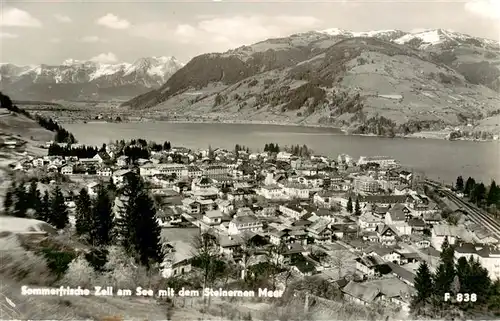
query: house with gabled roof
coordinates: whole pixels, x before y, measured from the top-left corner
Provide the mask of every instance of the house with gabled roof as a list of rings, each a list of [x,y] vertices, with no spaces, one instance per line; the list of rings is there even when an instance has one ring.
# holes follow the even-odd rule
[[[262,228],[263,226],[261,221],[254,215],[237,215],[230,221],[228,229],[228,233],[231,235],[236,235],[240,234],[245,231],[249,230],[255,232],[262,232]]]
[[[378,256],[366,255],[365,255],[355,258],[356,266],[356,270],[360,272],[368,277],[373,277],[377,274],[376,270],[377,266],[378,266],[384,263],[383,259]]]
[[[305,276],[309,276],[313,275],[316,271],[316,266],[313,261],[306,258],[301,254],[296,254],[291,256],[290,263],[292,269],[300,275],[304,277]]]
[[[410,212],[408,208],[405,205],[401,204],[395,204],[395,205],[391,207],[388,211],[385,216],[385,223],[388,224],[401,224],[405,222],[406,222],[408,213]]]
[[[97,195],[98,191],[98,190],[101,186],[102,185],[98,182],[92,182],[87,185],[87,191],[89,195],[89,196],[93,197]]]
[[[282,244],[287,242],[290,237],[290,233],[291,229],[286,228],[281,230],[275,229],[273,228],[268,231],[269,239],[271,244],[278,245]]]
[[[111,160],[111,158],[109,154],[105,151],[101,151],[97,153],[93,158],[95,160],[99,163],[101,164],[103,163],[110,162]]]
[[[412,297],[416,294],[416,290],[402,279],[394,277],[380,279],[368,281],[362,284],[367,287],[376,289],[380,291],[379,300],[386,304],[390,303],[399,305],[405,312],[410,312],[410,304]],[[395,268],[404,269],[396,265],[395,264]]]
[[[431,244],[436,250],[440,251],[443,243],[446,238],[450,245],[454,245],[456,241],[459,236],[459,232],[456,226],[445,224],[441,224],[437,225],[433,225],[431,232]]]
[[[203,216],[203,222],[209,225],[220,225],[222,222],[223,215],[221,211],[219,210],[207,210]]]
[[[375,231],[378,225],[382,224],[384,223],[383,219],[375,216],[371,213],[370,212],[366,212],[359,216],[358,220],[358,224],[361,229],[365,231]]]
[[[376,255],[380,257],[384,262],[393,262],[397,264],[400,264],[401,259],[401,255],[395,248],[391,247],[381,246],[377,245],[373,245],[364,251],[367,255],[373,256]]]
[[[165,255],[164,261],[160,264],[162,272],[161,273],[164,278],[167,278],[184,274],[190,272],[192,268],[191,262],[195,255],[195,250],[192,245],[186,242],[180,241],[170,242],[168,247],[170,247],[171,251]]]
[[[396,238],[398,234],[397,235],[396,229],[392,227],[389,225],[380,225],[377,227],[377,231],[378,241],[383,244],[388,245],[392,245],[396,244]]]
[[[320,219],[307,228],[308,235],[313,238],[315,242],[319,243],[327,241],[331,241],[332,235],[332,230],[330,229],[330,225],[332,222],[332,220],[324,219]]]
[[[113,183],[118,186],[124,183],[125,178],[126,176],[131,174],[132,173],[130,170],[126,169],[122,169],[114,172],[112,176]]]
[[[182,200],[182,205],[185,212],[189,214],[196,214],[201,212],[201,204],[197,201],[194,199],[190,198],[186,198]]]
[[[375,302],[380,299],[381,294],[379,289],[375,287],[370,287],[358,282],[351,281],[341,290],[344,295],[344,299],[348,301],[353,302],[364,305],[369,305]]]
[[[221,254],[232,256],[236,252],[240,251],[242,246],[244,242],[241,236],[237,235],[221,235],[218,237],[218,241],[220,249]]]
[[[412,233],[421,234],[423,234],[426,228],[427,228],[427,224],[425,223],[423,219],[419,218],[411,218],[408,222],[408,224],[411,228]]]
[[[336,204],[335,197],[338,194],[333,191],[322,191],[315,193],[313,197],[313,203],[317,206],[326,208],[330,208],[334,206]]]

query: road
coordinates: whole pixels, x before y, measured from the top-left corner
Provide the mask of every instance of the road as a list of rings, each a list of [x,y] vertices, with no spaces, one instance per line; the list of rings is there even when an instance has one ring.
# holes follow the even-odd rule
[[[450,190],[442,187],[439,183],[429,180],[425,182],[432,187],[436,188],[453,202],[462,208],[468,214],[468,218],[475,223],[485,227],[494,237],[500,240],[500,223],[496,220],[491,217],[490,214],[470,203],[458,197]]]

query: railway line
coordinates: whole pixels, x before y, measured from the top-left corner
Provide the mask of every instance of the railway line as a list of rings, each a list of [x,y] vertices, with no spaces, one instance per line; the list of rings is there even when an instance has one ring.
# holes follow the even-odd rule
[[[462,199],[457,196],[450,190],[442,187],[438,182],[427,180],[425,183],[435,188],[436,188],[453,202],[459,206],[465,211],[466,211],[470,220],[480,225],[485,227],[494,237],[500,240],[500,222],[499,222],[492,218],[489,214],[478,208],[474,205]]]

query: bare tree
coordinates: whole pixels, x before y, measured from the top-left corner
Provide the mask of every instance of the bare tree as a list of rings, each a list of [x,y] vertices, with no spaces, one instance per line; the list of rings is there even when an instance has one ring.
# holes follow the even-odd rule
[[[346,260],[347,256],[346,251],[342,250],[337,250],[334,256],[329,257],[329,261],[332,266],[333,267],[337,269],[338,273],[338,277],[341,278],[343,270],[346,264]]]
[[[242,278],[246,280],[248,269],[248,265],[252,256],[256,254],[256,249],[254,245],[251,241],[251,239],[252,235],[243,233],[242,238],[242,255],[243,273]]]
[[[284,268],[284,255],[287,249],[285,244],[278,245],[274,245],[268,248],[266,254],[266,262],[272,267],[271,271],[273,288],[277,287],[276,286],[276,275],[281,272]]]
[[[221,257],[217,244],[216,237],[209,233],[205,232],[198,235],[193,239],[194,255],[193,259],[197,264],[201,268],[203,277],[203,287],[204,289],[214,281],[217,275],[216,267],[216,263]],[[206,300],[204,296],[204,302]]]

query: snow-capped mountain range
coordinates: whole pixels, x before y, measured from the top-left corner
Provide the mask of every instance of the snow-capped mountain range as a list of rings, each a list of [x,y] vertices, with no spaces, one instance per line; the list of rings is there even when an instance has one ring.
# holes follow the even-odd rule
[[[0,89],[8,92],[14,97],[20,99],[89,99],[128,98],[158,87],[165,83],[171,75],[184,66],[174,57],[148,57],[139,59],[132,63],[124,63],[108,64],[91,61],[83,61],[68,59],[59,65],[36,65],[20,66],[8,63],[0,63]]]
[[[355,32],[337,28],[331,28],[329,29],[321,30],[316,32],[333,36],[341,36],[349,38],[356,37],[372,37],[390,41],[398,44],[405,45],[411,44],[419,49],[427,49],[428,47],[446,44],[463,44],[467,43],[476,44],[480,44],[484,47],[488,46],[498,48],[500,39],[496,40],[493,40],[475,37],[461,33],[446,29],[430,29],[411,32],[406,32],[399,30],[378,30],[362,32]]]
[[[202,54],[192,59],[160,88],[138,96],[122,104],[122,107],[153,115],[184,117],[191,119],[199,117],[221,121],[257,121],[305,124],[320,124],[344,127],[357,133],[393,136],[397,133],[407,134],[415,131],[441,129],[486,119],[498,114],[500,86],[500,47],[496,41],[475,37],[445,29],[423,30],[408,32],[397,30],[387,30],[356,32],[334,28],[326,30],[311,31],[280,38],[269,39],[223,52]]]

